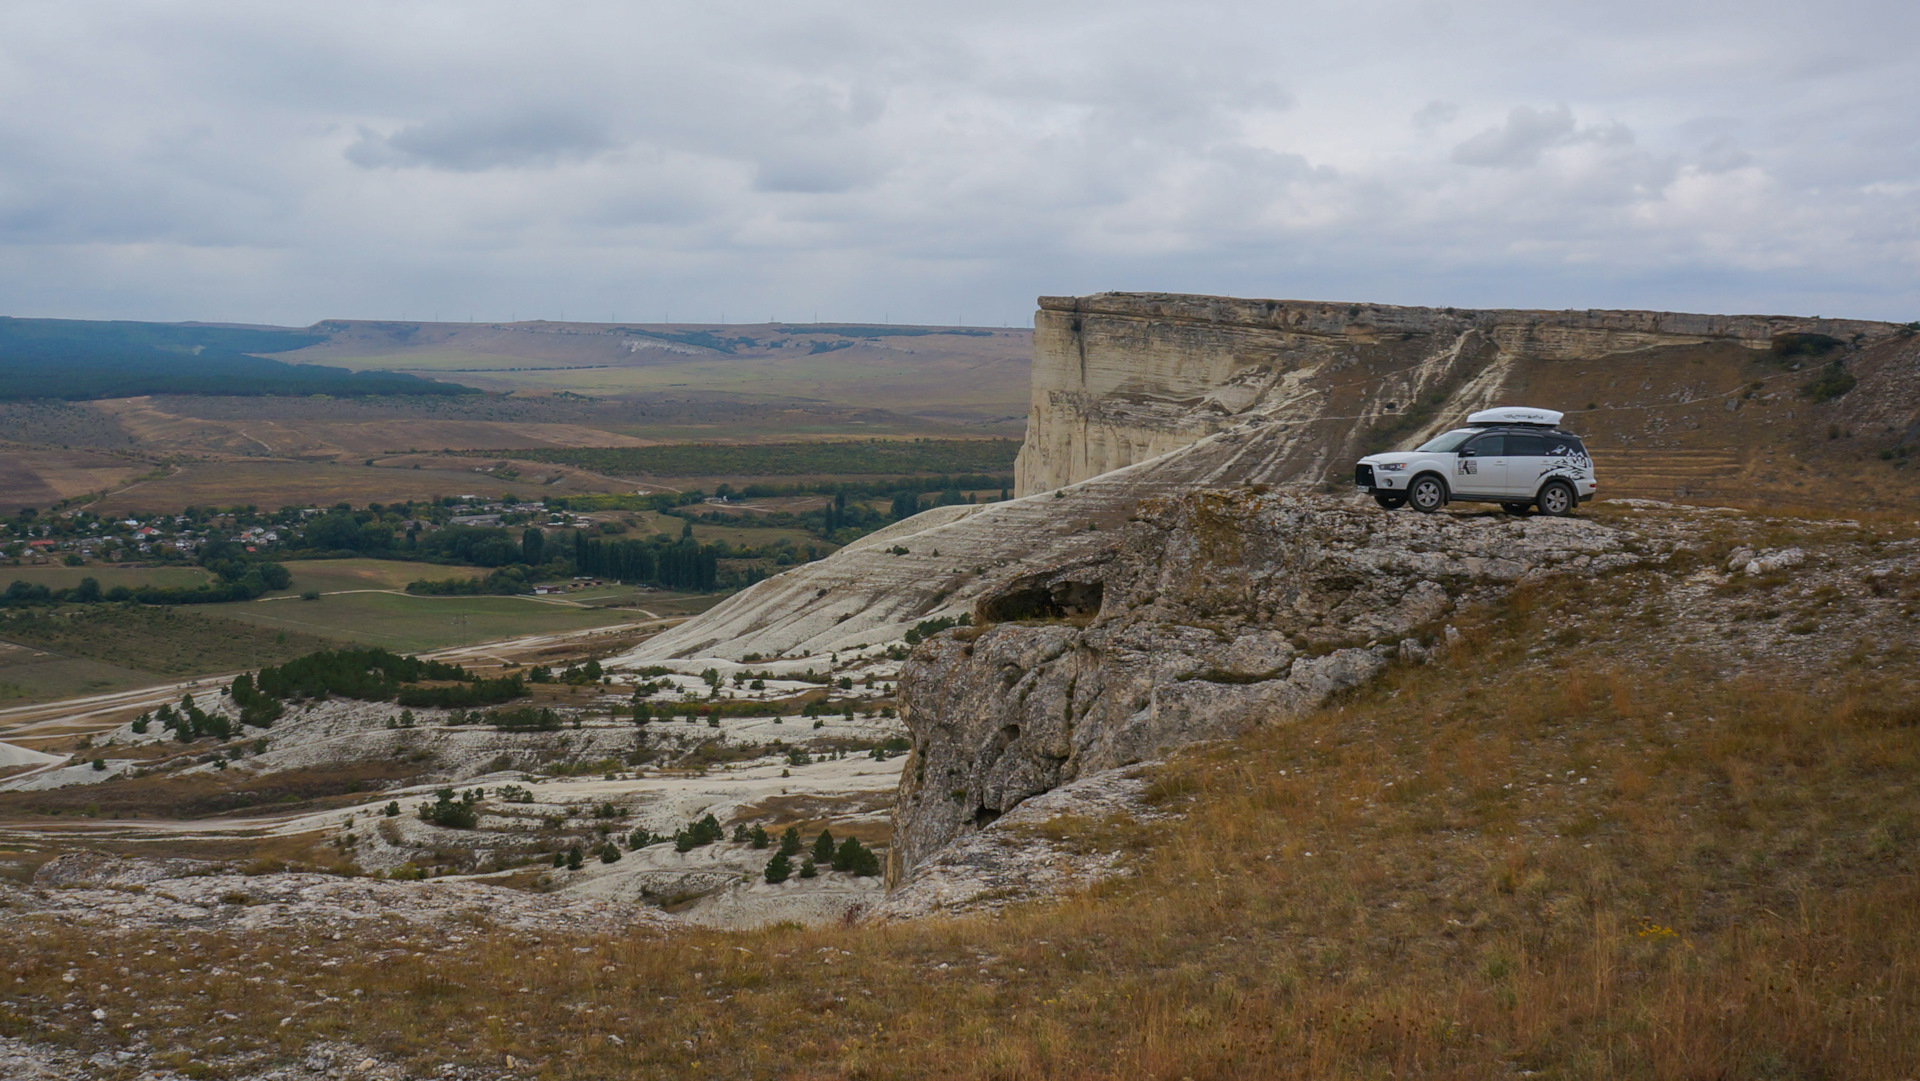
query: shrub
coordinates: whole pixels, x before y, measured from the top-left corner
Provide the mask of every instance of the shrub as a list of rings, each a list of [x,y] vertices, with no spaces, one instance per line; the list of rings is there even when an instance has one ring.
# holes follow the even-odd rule
[[[701,819],[676,832],[674,838],[676,851],[686,852],[692,849],[723,840],[725,835],[715,816],[710,813]]]
[[[792,873],[792,865],[789,857],[784,849],[776,853],[766,866],[764,872],[764,879],[771,884],[775,884],[786,881]]]
[[[811,879],[816,877],[818,873],[816,862],[813,858],[807,858],[802,862],[797,876],[803,879]]]
[[[1848,393],[1857,383],[1856,378],[1838,361],[1830,363],[1817,377],[1800,387],[1800,394],[1816,403],[1831,401]]]
[[[437,826],[455,829],[472,829],[478,825],[478,812],[475,806],[479,799],[479,789],[470,789],[456,798],[453,788],[441,788],[436,793],[436,800],[430,804],[422,804],[419,810],[419,818]]]
[[[599,858],[603,864],[611,864],[617,862],[623,857],[617,845],[610,841],[602,845],[599,854]]]
[[[857,876],[871,876],[879,874],[880,869],[877,854],[864,846],[855,837],[847,837],[834,851],[831,865],[834,870],[850,873]]]
[[[383,814],[387,817],[397,817],[400,813],[400,807],[397,801],[390,801],[384,809]]]
[[[575,845],[568,851],[565,865],[568,870],[580,870],[584,864],[583,853],[579,846]]]
[[[628,849],[637,850],[668,839],[655,834],[643,827],[634,830],[628,837]]]

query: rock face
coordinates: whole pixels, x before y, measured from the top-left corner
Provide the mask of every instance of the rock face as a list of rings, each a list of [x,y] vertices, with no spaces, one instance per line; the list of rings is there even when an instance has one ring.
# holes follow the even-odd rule
[[[1580,519],[1498,519],[1384,514],[1327,498],[1238,490],[1148,500],[1134,522],[1100,548],[1009,582],[975,604],[975,626],[937,636],[916,651],[902,672],[900,699],[915,743],[896,802],[890,881],[904,884],[936,849],[991,823],[1029,798],[1087,775],[1159,756],[1169,749],[1291,717],[1378,673],[1395,657],[1421,658],[1444,643],[1440,622],[1461,599],[1489,596],[1532,574],[1555,568],[1598,574],[1646,558],[1626,549],[1627,533]]]
[[[1110,293],[1084,297],[1043,297],[1036,315],[1032,399],[1026,440],[1016,467],[1017,495],[1049,490],[1162,454],[1257,416],[1288,426],[1262,480],[1316,482],[1341,472],[1374,441],[1407,442],[1476,410],[1532,394],[1531,403],[1575,412],[1591,399],[1600,410],[1631,408],[1622,418],[1576,418],[1591,437],[1594,419],[1642,426],[1646,401],[1677,409],[1740,387],[1739,373],[1710,389],[1671,352],[1712,353],[1721,366],[1737,368],[1771,352],[1790,335],[1815,335],[1858,352],[1864,382],[1888,362],[1886,347],[1908,341],[1900,327],[1878,322],[1772,316],[1725,316],[1639,311],[1474,310],[1136,293]],[[1903,349],[1888,386],[1915,374],[1915,349]],[[1916,394],[1895,393],[1895,412],[1911,423]],[[1629,356],[1655,361],[1653,379],[1644,379],[1637,365],[1613,363]],[[1630,378],[1588,387],[1597,370]]]
[[[1478,311],[1152,294],[1102,294],[1077,298],[1041,298],[1036,324],[1031,410],[1014,502],[932,510],[751,588],[622,658],[627,664],[813,655],[893,642],[920,620],[959,613],[1008,583],[1091,550],[1143,500],[1222,485],[1344,486],[1356,458],[1374,450],[1409,445],[1483,407],[1521,402],[1571,411],[1567,425],[1586,437],[1600,467],[1601,496],[1808,501],[1869,492],[1920,503],[1873,453],[1920,436],[1920,335],[1892,324],[1845,320],[1618,311]],[[1815,374],[1836,364],[1858,385],[1833,401],[1813,402],[1803,392]]]

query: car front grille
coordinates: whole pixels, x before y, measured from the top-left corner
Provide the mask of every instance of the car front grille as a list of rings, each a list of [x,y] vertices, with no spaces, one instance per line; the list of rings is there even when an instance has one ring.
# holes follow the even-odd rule
[[[1372,488],[1375,484],[1373,466],[1362,463],[1356,465],[1355,476],[1355,484],[1360,487]]]

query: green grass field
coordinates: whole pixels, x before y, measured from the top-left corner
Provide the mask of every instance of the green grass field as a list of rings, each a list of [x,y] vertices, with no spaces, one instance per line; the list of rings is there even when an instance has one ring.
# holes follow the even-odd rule
[[[211,574],[198,567],[159,567],[125,566],[108,563],[98,563],[80,567],[50,566],[0,566],[0,581],[22,580],[56,590],[76,586],[83,578],[94,577],[105,591],[120,585],[133,588],[148,586],[192,588],[211,580]]]
[[[733,545],[749,545],[757,547],[776,544],[783,538],[789,540],[798,548],[803,549],[810,543],[823,552],[833,551],[837,547],[802,529],[719,525],[714,523],[696,522],[693,529],[694,539],[704,544],[723,542]],[[623,513],[622,519],[636,519],[640,524],[630,526],[627,534],[608,539],[647,538],[661,532],[678,539],[686,523],[684,519],[649,511]]]
[[[0,641],[25,648],[0,649],[0,678],[24,689],[17,697],[43,698],[141,684],[278,663],[312,651],[338,645],[331,639],[203,614],[203,608],[95,605],[52,610],[27,609],[0,615]]]
[[[483,576],[485,572],[471,567],[441,565],[428,563],[355,558],[351,559],[299,560],[284,563],[292,575],[291,592],[319,591],[324,594],[352,590],[404,589],[409,582],[423,579],[434,580]]]
[[[406,651],[442,648],[522,635],[561,632],[628,622],[629,614],[516,597],[420,597],[389,593],[351,593],[304,601],[292,597],[203,607],[209,614],[262,626]]]
[[[89,694],[103,693],[149,685],[158,681],[153,674],[100,661],[34,650],[28,647],[0,644],[0,706],[11,706]]]

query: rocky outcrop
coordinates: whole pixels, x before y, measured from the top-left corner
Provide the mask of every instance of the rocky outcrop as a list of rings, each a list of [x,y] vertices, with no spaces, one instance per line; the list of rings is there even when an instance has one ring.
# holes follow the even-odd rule
[[[1828,494],[1904,493],[1874,455],[1903,439],[1920,439],[1920,335],[1891,324],[1847,320],[1615,311],[1486,311],[1118,293],[1042,300],[1037,314],[1031,410],[1014,502],[929,511],[744,591],[708,612],[641,645],[622,661],[628,664],[813,656],[894,642],[920,620],[959,613],[1016,579],[1097,548],[1141,500],[1222,485],[1345,488],[1355,459],[1374,450],[1408,445],[1482,407],[1523,402],[1568,410],[1568,426],[1586,436],[1601,468],[1601,494],[1708,500],[1778,498],[1802,505]],[[1836,400],[1812,405],[1802,393],[1814,369],[1840,362],[1859,385]]]
[[[1727,316],[1639,311],[1474,310],[1139,293],[1107,293],[1084,297],[1042,297],[1036,316],[1032,400],[1026,439],[1016,469],[1017,494],[1046,491],[1162,454],[1257,416],[1288,425],[1288,437],[1274,457],[1266,482],[1321,481],[1383,441],[1403,441],[1529,390],[1554,409],[1579,410],[1591,393],[1582,386],[1577,401],[1564,398],[1575,365],[1686,347],[1728,347],[1736,354],[1767,354],[1784,335],[1814,335],[1863,347],[1897,340],[1903,328],[1878,322],[1773,316]],[[1677,386],[1648,384],[1625,396],[1670,402]],[[1675,368],[1660,384],[1698,376]]]
[[[916,650],[901,674],[901,701],[914,746],[897,798],[890,875],[896,884],[908,882],[931,854],[1038,795],[1092,773],[1159,756],[1172,748],[1287,719],[1375,675],[1396,657],[1419,659],[1444,646],[1443,619],[1461,601],[1496,594],[1527,576],[1559,569],[1597,574],[1638,562],[1653,545],[1608,526],[1574,519],[1505,519],[1385,514],[1324,498],[1239,489],[1148,500],[1134,521],[1099,548],[1008,582],[975,603],[975,626],[940,635]]]

